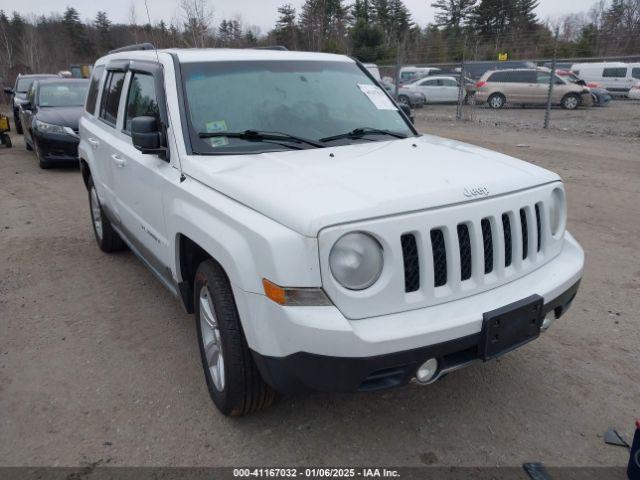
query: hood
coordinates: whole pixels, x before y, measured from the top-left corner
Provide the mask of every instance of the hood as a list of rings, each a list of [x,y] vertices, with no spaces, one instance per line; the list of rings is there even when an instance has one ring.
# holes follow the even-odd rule
[[[70,127],[75,131],[78,131],[79,120],[83,111],[83,107],[79,106],[75,107],[40,107],[37,113],[36,118],[41,121],[52,124]]]
[[[296,151],[288,151],[237,156],[189,156],[183,163],[184,173],[233,199],[304,235],[314,237],[326,226],[474,201],[481,195],[495,196],[559,180],[557,175],[541,168],[499,153],[471,145],[430,135],[391,141],[362,143],[353,145]]]

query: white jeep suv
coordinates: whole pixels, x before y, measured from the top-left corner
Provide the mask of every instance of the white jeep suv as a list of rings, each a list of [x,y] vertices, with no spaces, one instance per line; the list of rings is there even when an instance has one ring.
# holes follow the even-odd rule
[[[213,401],[225,415],[244,415],[271,404],[276,392],[321,391],[370,391],[402,385],[414,380],[427,385],[451,371],[478,360],[489,360],[533,340],[570,306],[582,276],[584,257],[581,247],[566,230],[565,188],[557,174],[499,153],[417,132],[406,116],[360,63],[341,55],[265,50],[151,50],[143,46],[122,49],[96,61],[80,130],[81,171],[88,190],[92,222],[99,247],[107,253],[129,247],[195,317],[205,377]]]

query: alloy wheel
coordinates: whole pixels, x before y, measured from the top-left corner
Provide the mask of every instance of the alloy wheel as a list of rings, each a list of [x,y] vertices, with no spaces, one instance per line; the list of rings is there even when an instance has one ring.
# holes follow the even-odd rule
[[[225,370],[221,336],[210,293],[206,285],[201,288],[199,296],[201,339],[208,369],[215,388],[219,391],[223,391],[225,387]]]

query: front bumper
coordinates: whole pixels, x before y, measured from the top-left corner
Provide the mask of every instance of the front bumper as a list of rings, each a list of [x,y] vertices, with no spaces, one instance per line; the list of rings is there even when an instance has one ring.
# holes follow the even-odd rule
[[[428,383],[433,383],[445,374],[464,367],[476,361],[481,360],[480,345],[482,337],[479,332],[464,337],[416,349],[370,357],[336,357],[300,352],[282,358],[264,356],[252,351],[255,360],[264,380],[280,393],[297,393],[307,391],[341,392],[372,391],[386,389],[409,383],[422,363],[431,358],[438,359],[438,371]],[[561,317],[569,308],[577,292],[580,280],[559,296],[543,305],[542,318],[553,310],[556,318]]]
[[[38,132],[34,130],[33,137],[42,160],[53,163],[58,162],[62,163],[69,162],[73,162],[78,160],[78,150],[79,138],[65,134],[55,134]]]
[[[551,261],[525,276],[497,288],[458,300],[410,311],[358,320],[347,320],[336,307],[281,307],[262,295],[247,294],[244,302],[238,301],[246,337],[264,379],[278,391],[291,392],[304,390],[335,391],[372,390],[400,385],[407,382],[414,376],[417,366],[429,358],[438,357],[440,365],[440,375],[478,359],[478,344],[483,321],[483,314],[535,294],[543,298],[543,313],[554,310],[558,318],[566,311],[574,297],[582,275],[585,253],[567,231],[561,253]]]

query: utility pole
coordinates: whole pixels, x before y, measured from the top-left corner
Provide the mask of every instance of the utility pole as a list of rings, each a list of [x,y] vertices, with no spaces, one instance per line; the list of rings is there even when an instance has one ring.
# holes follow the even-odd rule
[[[553,90],[556,68],[557,48],[559,32],[559,27],[556,27],[555,31],[554,40],[554,44],[552,62],[549,83],[547,98],[545,115],[544,120],[544,128],[547,129],[549,125],[549,120],[551,108],[551,102]]]
[[[456,121],[460,121],[462,119],[463,107],[466,89],[465,76],[465,55],[467,43],[467,38],[465,35],[463,43],[462,56],[460,69],[459,86],[458,99],[456,113]]]
[[[399,86],[400,76],[400,70],[401,66],[400,61],[400,39],[398,38],[397,37],[396,56],[395,81],[395,88],[394,97],[397,102],[398,98]]]

